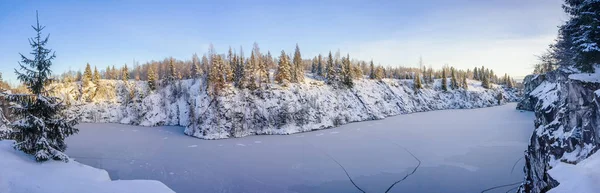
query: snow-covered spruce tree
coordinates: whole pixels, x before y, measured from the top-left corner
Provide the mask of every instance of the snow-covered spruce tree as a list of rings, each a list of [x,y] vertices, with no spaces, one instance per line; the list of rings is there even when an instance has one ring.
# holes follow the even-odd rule
[[[333,84],[336,75],[335,74],[333,59],[331,51],[329,51],[328,60],[327,59],[326,69],[327,73],[326,77],[328,85],[329,84]]]
[[[150,67],[147,74],[148,74],[147,81],[149,87],[151,91],[157,90],[156,89],[156,77],[155,77],[156,75],[152,67]]]
[[[375,69],[373,61],[371,59],[370,64],[370,71],[369,78],[371,79],[375,79]]]
[[[451,88],[454,89],[458,89],[459,87],[457,79],[456,71],[452,66],[451,71]]]
[[[92,81],[93,76],[90,64],[88,63],[87,62],[85,69],[83,79],[83,85],[85,88],[89,87],[89,86]]]
[[[282,50],[279,58],[278,67],[276,72],[275,81],[284,86],[288,86],[287,85],[290,81],[290,65],[286,54],[284,50]]]
[[[292,77],[292,81],[296,83],[300,82],[304,82],[304,67],[302,63],[302,60],[300,50],[298,44],[296,44],[293,60],[293,67],[294,73]]]
[[[200,73],[199,59],[196,53],[194,53],[192,57],[192,63],[191,65],[190,74],[189,78],[193,79],[197,79],[200,76],[201,72]]]
[[[31,95],[9,95],[8,99],[12,102],[11,111],[14,117],[15,121],[10,124],[12,131],[8,137],[16,141],[14,148],[35,156],[36,161],[41,162],[51,159],[60,160],[67,162],[69,159],[67,155],[63,153],[66,149],[65,138],[78,132],[78,130],[73,126],[77,124],[77,119],[68,117],[64,112],[66,107],[59,98],[49,96],[46,87],[50,82],[52,61],[55,57],[54,52],[52,50],[45,47],[49,36],[42,38],[41,32],[45,27],[40,25],[36,15],[37,22],[36,26],[32,26],[37,33],[35,37],[30,39],[30,44],[33,49],[32,53],[33,59],[28,58],[21,54],[22,59],[19,63],[21,71],[14,69],[18,79],[29,88]]]
[[[175,59],[171,58],[169,60],[169,69],[167,77],[167,82],[170,84],[174,82],[177,78],[177,73],[175,67],[174,60]]]
[[[447,91],[448,89],[447,80],[446,69],[444,69],[446,68],[442,69],[442,78],[441,76],[442,85],[441,83],[442,89],[443,91]]]
[[[414,88],[417,89],[422,89],[422,82],[420,77],[422,77],[418,74],[416,74],[414,80]]]
[[[350,63],[349,54],[344,58],[342,60],[342,72],[343,84],[348,88],[352,88],[354,85],[352,75],[352,68]]]
[[[97,68],[98,67],[94,67],[93,77],[92,81],[95,85],[97,87],[99,86],[99,82],[101,78],[100,74]]]
[[[121,77],[123,82],[127,83],[130,77],[129,76],[129,71],[127,65],[125,64],[123,68],[121,73]]]
[[[250,58],[248,61],[248,65],[246,65],[245,72],[245,74],[247,78],[245,84],[247,89],[248,88],[250,90],[255,90],[259,87],[256,84],[256,68],[258,67],[256,63],[257,63],[256,54],[253,49],[253,52],[252,50]]]
[[[481,78],[482,80],[481,79],[482,84],[481,84],[483,88],[489,89],[490,87],[489,76],[485,73],[483,73]]]
[[[565,12],[570,16],[570,18],[562,29],[564,31],[564,35],[572,39],[572,45],[571,49],[574,54],[574,65],[584,72],[594,72],[594,66],[600,64],[600,1],[596,0],[565,0],[563,7]]]
[[[384,78],[385,78],[385,73],[383,67],[379,66],[376,69],[375,73],[375,77],[374,75],[375,79],[376,79],[380,81]]]
[[[317,75],[323,77],[324,75],[324,69],[323,65],[322,56],[323,55],[319,54],[317,60]]]
[[[466,76],[468,75],[464,75],[463,77],[462,75],[462,88],[466,90],[468,89],[468,84]]]

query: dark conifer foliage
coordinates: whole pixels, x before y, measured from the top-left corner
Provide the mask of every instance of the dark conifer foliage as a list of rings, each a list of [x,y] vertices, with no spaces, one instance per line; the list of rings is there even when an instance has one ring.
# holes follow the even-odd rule
[[[53,51],[45,47],[50,36],[42,37],[42,30],[45,28],[39,24],[38,18],[36,25],[31,27],[37,32],[35,37],[30,39],[30,44],[33,50],[30,54],[34,57],[31,59],[21,54],[20,71],[14,69],[18,79],[29,88],[31,95],[11,95],[7,98],[14,104],[10,107],[15,119],[10,125],[12,131],[8,137],[16,141],[14,148],[35,156],[36,161],[42,162],[50,159],[68,161],[69,159],[67,155],[63,153],[66,149],[65,138],[78,132],[78,130],[73,126],[77,124],[77,119],[69,117],[64,113],[66,107],[61,100],[55,97],[48,96],[47,87],[51,81],[51,72],[52,60],[56,58]]]

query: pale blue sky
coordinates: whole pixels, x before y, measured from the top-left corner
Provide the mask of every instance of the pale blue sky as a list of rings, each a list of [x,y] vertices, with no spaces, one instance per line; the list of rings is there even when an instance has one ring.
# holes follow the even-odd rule
[[[15,80],[13,70],[20,59],[18,53],[29,53],[30,49],[27,41],[34,33],[30,26],[35,23],[35,11],[39,10],[41,23],[47,26],[45,33],[51,33],[49,45],[58,54],[53,69],[57,74],[69,69],[75,70],[82,69],[86,63],[99,66],[130,64],[133,59],[142,62],[173,56],[179,59],[187,59],[194,53],[202,54],[206,51],[209,43],[213,43],[218,52],[225,52],[230,45],[236,49],[241,45],[248,50],[257,41],[262,50],[270,50],[277,54],[282,48],[290,53],[298,42],[304,57],[339,49],[343,54],[349,53],[352,57],[388,65],[416,66],[420,55],[428,66],[440,67],[446,63],[463,69],[484,65],[493,69],[498,73],[508,73],[514,76],[521,76],[531,72],[531,66],[535,61],[535,54],[540,54],[556,36],[557,26],[566,20],[561,8],[562,0],[434,0],[412,1],[395,0],[391,1],[336,1],[332,0],[314,1],[153,1],[116,0],[102,1],[24,1],[0,0],[0,70],[6,78]]]

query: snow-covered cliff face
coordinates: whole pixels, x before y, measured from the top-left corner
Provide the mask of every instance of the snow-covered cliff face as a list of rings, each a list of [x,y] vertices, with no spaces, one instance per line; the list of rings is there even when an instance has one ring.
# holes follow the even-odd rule
[[[201,80],[184,80],[162,87],[156,91],[150,92],[145,82],[133,82],[127,85],[120,81],[101,81],[104,90],[90,100],[88,96],[81,94],[84,89],[77,83],[58,85],[55,95],[66,99],[74,113],[83,113],[82,122],[110,122],[148,126],[165,125],[178,125],[186,127],[185,134],[204,139],[218,139],[260,134],[288,134],[328,128],[352,122],[377,119],[400,114],[444,109],[475,108],[498,105],[497,96],[502,95],[501,103],[517,100],[516,90],[508,89],[494,85],[495,89],[483,89],[479,81],[469,81],[469,90],[441,91],[440,84],[441,80],[437,80],[433,87],[414,91],[412,80],[356,80],[354,89],[341,88],[337,89],[316,80],[309,79],[304,83],[283,87],[270,83],[267,88],[260,91],[241,90],[230,88],[226,89],[220,97],[210,97],[205,91],[205,86]]]
[[[526,164],[524,169],[525,179],[518,192],[538,193],[545,192],[560,184],[546,172],[559,162],[577,163],[594,153],[598,148],[600,133],[600,116],[598,112],[600,99],[600,84],[598,80],[600,74],[582,74],[573,69],[562,68],[543,75],[529,76],[525,79],[525,93],[517,108],[528,110],[534,110],[536,115],[535,126],[525,157]]]

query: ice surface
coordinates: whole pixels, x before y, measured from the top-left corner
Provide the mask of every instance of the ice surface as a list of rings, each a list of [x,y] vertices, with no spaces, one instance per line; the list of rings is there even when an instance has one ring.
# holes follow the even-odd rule
[[[511,183],[522,180],[522,159],[511,174],[512,165],[522,157],[533,128],[533,113],[514,111],[516,104],[512,103],[504,106],[466,110],[448,110],[409,114],[391,117],[382,120],[352,123],[335,128],[306,133],[279,136],[268,136],[264,135],[222,140],[202,140],[184,135],[182,127],[143,127],[114,124],[79,124],[80,133],[68,139],[68,154],[79,162],[107,170],[113,179],[149,179],[161,181],[179,193],[214,192],[260,192],[273,193],[296,192],[302,193],[327,192],[357,192],[341,170],[327,155],[331,156],[344,165],[357,184],[367,192],[384,192],[391,184],[410,172],[417,163],[400,145],[412,151],[423,163],[416,173],[394,187],[391,192],[443,192],[452,193],[477,192],[493,186]],[[510,187],[498,190],[505,193]],[[188,147],[196,144],[195,148]]]
[[[71,161],[67,163],[54,161],[50,161],[43,163],[36,163],[33,157],[27,155],[12,148],[13,141],[0,141],[0,192],[3,193],[105,193],[174,193],[169,188],[160,182],[151,180],[124,180],[112,181],[106,171],[81,164],[75,161]]]

